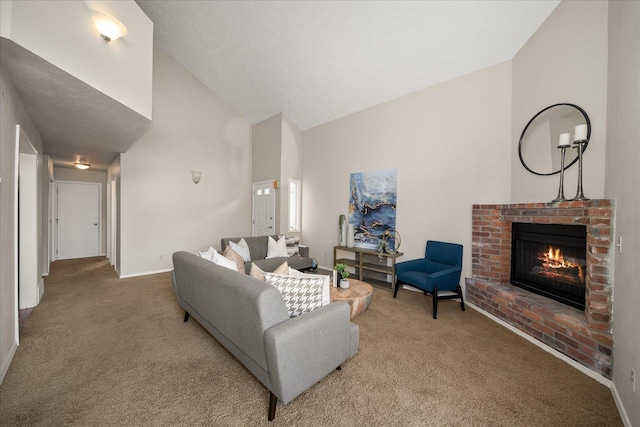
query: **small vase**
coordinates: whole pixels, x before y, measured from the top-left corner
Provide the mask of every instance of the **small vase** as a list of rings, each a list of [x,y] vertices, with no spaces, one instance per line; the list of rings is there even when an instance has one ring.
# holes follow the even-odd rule
[[[340,288],[343,289],[348,289],[349,287],[349,280],[347,279],[344,279],[340,280]]]
[[[346,245],[347,237],[347,229],[346,224],[343,224],[340,231],[340,241],[339,245],[344,247]]]
[[[354,228],[353,224],[348,224],[347,231],[346,242],[346,246],[349,248],[353,248],[355,245]]]

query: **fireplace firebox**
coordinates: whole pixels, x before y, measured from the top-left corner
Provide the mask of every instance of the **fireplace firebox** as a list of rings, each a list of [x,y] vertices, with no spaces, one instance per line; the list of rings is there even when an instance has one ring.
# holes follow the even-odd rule
[[[512,231],[511,284],[582,310],[585,310],[586,270],[586,227],[578,225],[537,224],[531,223],[512,223]]]

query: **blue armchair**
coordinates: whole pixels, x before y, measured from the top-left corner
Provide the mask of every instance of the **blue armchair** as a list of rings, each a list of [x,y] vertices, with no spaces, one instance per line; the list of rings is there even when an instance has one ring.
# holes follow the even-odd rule
[[[464,301],[460,284],[462,265],[463,245],[436,241],[427,241],[425,254],[425,258],[403,262],[396,264],[396,285],[393,297],[396,298],[398,290],[403,283],[432,295],[433,303],[433,318],[437,319],[437,306],[438,300],[459,298],[462,311],[465,311]]]

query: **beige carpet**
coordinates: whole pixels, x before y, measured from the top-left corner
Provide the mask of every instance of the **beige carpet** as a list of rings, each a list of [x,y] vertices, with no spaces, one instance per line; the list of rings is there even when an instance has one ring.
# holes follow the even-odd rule
[[[354,358],[286,406],[278,405],[275,422],[266,422],[268,391],[194,320],[182,323],[183,311],[176,305],[169,273],[119,280],[104,258],[54,262],[43,300],[32,314],[22,332],[19,347],[0,390],[0,426],[29,425],[101,426],[130,425],[167,425],[278,426],[283,425],[382,426],[589,426],[622,425],[609,389],[472,310],[461,312],[456,301],[441,302],[438,321],[431,318],[430,297],[404,290],[395,301],[389,291],[376,289],[371,307],[355,321],[360,325],[360,351]]]

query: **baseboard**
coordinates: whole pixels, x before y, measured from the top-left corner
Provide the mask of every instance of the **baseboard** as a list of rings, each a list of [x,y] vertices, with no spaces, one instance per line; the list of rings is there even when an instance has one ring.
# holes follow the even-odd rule
[[[0,384],[3,384],[2,383],[11,363],[16,351],[18,346],[16,341],[14,341],[8,357],[4,364],[3,365],[1,370],[0,371]]]
[[[166,269],[147,272],[138,273],[123,275],[119,275],[119,278],[122,279],[136,277],[150,275],[164,273],[173,271],[172,267],[171,269]]]
[[[530,336],[499,318],[467,301],[465,301],[465,304],[475,310],[491,319],[535,345],[547,352],[562,360],[576,369],[593,379],[611,389],[612,381],[580,364],[569,357]]]
[[[614,400],[622,420],[625,427],[632,427],[631,422],[622,402],[616,388],[615,382],[612,382],[612,386],[611,389]]]

